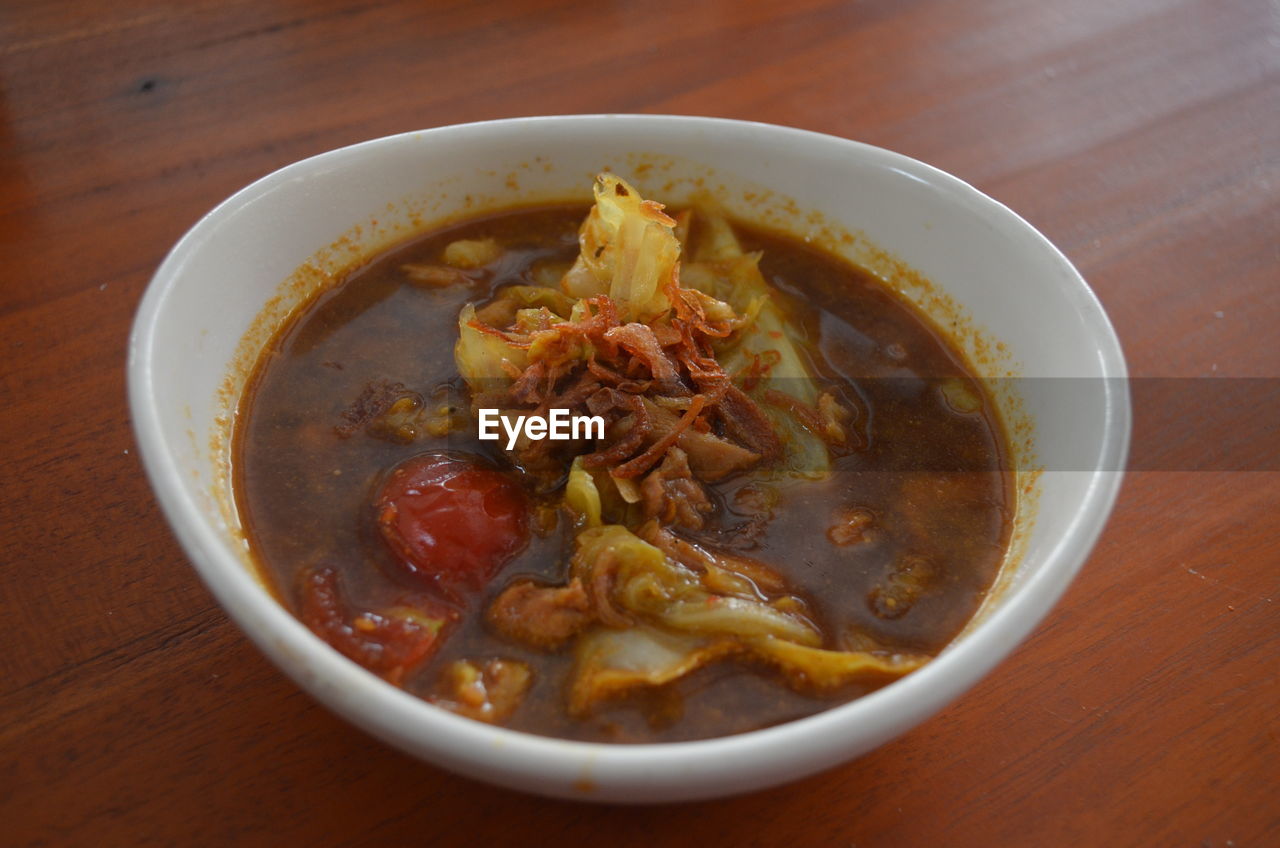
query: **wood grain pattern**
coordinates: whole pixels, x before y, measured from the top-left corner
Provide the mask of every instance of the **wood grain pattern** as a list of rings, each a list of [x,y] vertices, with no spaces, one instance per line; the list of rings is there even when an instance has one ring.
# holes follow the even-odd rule
[[[552,802],[495,790],[417,763],[340,723],[273,669],[232,626],[193,574],[158,512],[134,454],[122,373],[129,322],[150,274],[179,235],[226,194],[281,165],[337,146],[402,130],[514,115],[625,111],[707,114],[794,125],[884,145],[956,173],[1023,214],[1075,260],[1107,306],[1136,375],[1280,377],[1280,13],[1268,2],[936,0],[573,4],[556,0],[472,4],[311,0],[95,3],[61,0],[0,6],[0,481],[0,843],[18,845],[539,843],[638,845],[1280,845],[1280,517],[1280,479],[1272,473],[1146,472],[1132,474],[1101,543],[1060,607],[1014,656],[942,715],[854,763],[779,790],[719,802],[635,809]],[[1224,410],[1202,434],[1206,442],[1230,434],[1237,411]]]

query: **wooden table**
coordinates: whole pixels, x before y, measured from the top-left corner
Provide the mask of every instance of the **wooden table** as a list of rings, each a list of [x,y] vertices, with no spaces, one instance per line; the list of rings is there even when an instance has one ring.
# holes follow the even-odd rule
[[[1107,305],[1136,376],[1280,377],[1280,14],[1270,2],[1024,2],[1020,0],[749,3],[404,3],[205,0],[188,4],[62,1],[0,8],[0,440],[0,605],[0,843],[23,845],[369,844],[850,845],[1280,845],[1280,482],[1276,474],[1169,468],[1132,473],[1100,545],[1060,606],[1017,653],[947,711],[893,743],[829,773],[753,797],[662,808],[617,808],[540,800],[463,780],[386,748],[327,713],[264,660],[227,619],[189,567],[159,513],[137,461],[124,394],[125,337],[146,282],[168,248],[204,211],[252,179],[313,153],[388,133],[479,119],[550,113],[646,111],[731,116],[805,127],[892,148],[958,174],[1023,214],[1071,256]],[[1217,409],[1200,435],[1206,442],[1230,434],[1245,412]]]

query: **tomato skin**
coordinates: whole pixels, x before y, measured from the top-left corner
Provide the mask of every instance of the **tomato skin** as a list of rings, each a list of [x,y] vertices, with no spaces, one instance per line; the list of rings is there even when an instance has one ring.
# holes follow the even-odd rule
[[[455,588],[478,590],[527,543],[529,504],[524,490],[509,476],[459,454],[433,452],[416,456],[395,467],[384,481],[374,501],[375,517],[379,530],[407,576],[422,585],[436,585],[450,595]]]
[[[301,583],[299,617],[318,635],[345,656],[396,685],[432,656],[439,647],[442,637],[456,618],[456,613],[426,599],[380,611],[352,611],[343,596],[337,569],[328,565],[303,571]]]

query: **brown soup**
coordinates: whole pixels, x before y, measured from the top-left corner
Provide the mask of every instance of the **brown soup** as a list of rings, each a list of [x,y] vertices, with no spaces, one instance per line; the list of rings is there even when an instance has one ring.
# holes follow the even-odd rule
[[[236,495],[256,559],[283,602],[338,648],[409,691],[474,717],[537,734],[606,742],[663,742],[727,735],[797,719],[867,693],[936,654],[962,629],[992,585],[1007,545],[1016,496],[1005,468],[1006,438],[986,394],[944,335],[870,273],[789,237],[734,225],[738,245],[746,255],[759,250],[759,271],[802,346],[804,365],[825,389],[816,403],[788,405],[799,393],[780,378],[762,392],[749,371],[732,374],[773,422],[791,414],[806,427],[778,433],[778,456],[792,456],[794,440],[817,431],[826,442],[829,467],[786,474],[757,465],[708,480],[684,473],[685,486],[651,509],[648,499],[619,506],[633,532],[695,548],[728,568],[681,566],[684,611],[695,597],[722,608],[726,599],[767,628],[798,626],[800,649],[726,618],[709,630],[680,617],[648,619],[637,594],[626,607],[617,579],[594,596],[599,570],[567,601],[574,542],[586,519],[565,506],[564,476],[522,474],[523,455],[505,450],[506,440],[480,441],[469,409],[477,392],[460,377],[454,355],[463,305],[493,303],[508,286],[553,281],[578,257],[585,205],[512,209],[424,235],[375,259],[300,310],[264,352],[240,408],[235,440]],[[403,549],[388,543],[384,497],[391,469],[414,457],[442,450],[515,481],[526,504],[522,539],[479,584],[434,583],[404,569]],[[652,671],[647,681],[580,691],[586,633],[614,637],[628,621],[656,621],[654,633],[700,658],[680,673]],[[709,398],[661,318],[653,328],[677,374],[662,396],[649,384],[647,397],[729,443],[734,425],[730,411],[690,416],[690,395]],[[527,636],[539,605],[523,603],[537,590],[575,616],[570,638]],[[393,618],[417,603],[444,624],[394,662],[386,634],[425,632],[419,618]],[[582,453],[624,440],[637,419],[615,411],[607,439],[557,450]],[[626,381],[591,385],[618,401],[639,378],[652,385],[658,377],[632,362]],[[781,648],[843,669],[829,676],[788,663]],[[458,270],[441,262],[455,243],[483,247]],[[710,236],[697,214],[674,229],[688,244]],[[897,671],[849,671],[854,656],[897,665]],[[494,658],[519,671],[513,683],[494,674]],[[322,565],[327,596],[313,596]],[[698,342],[705,353],[722,343],[709,336]],[[641,489],[658,464],[633,478]],[[531,589],[495,600],[517,583]],[[579,377],[588,377],[584,360],[571,361]],[[517,601],[521,618],[502,620]],[[560,392],[571,374],[547,385]]]

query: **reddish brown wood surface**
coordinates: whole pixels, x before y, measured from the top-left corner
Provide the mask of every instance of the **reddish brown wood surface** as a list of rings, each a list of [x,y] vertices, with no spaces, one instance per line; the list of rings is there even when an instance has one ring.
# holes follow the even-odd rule
[[[636,809],[553,802],[492,789],[412,761],[335,719],[274,669],[233,627],[197,579],[163,523],[137,461],[124,398],[123,366],[130,319],[150,275],[170,245],[207,209],[245,183],[305,155],[392,132],[486,118],[569,112],[648,111],[739,117],[798,126],[883,145],[950,170],[1018,210],[1073,258],[1107,305],[1136,375],[1280,377],[1280,11],[1267,1],[1027,3],[1021,0],[746,3],[384,3],[320,0],[93,3],[71,0],[0,6],[0,521],[0,843],[23,845],[371,844],[850,845],[1280,845],[1280,477],[1263,473],[1147,471],[1131,475],[1100,545],[1058,609],[1011,659],[940,716],[858,761],[783,789],[718,802]],[[1200,433],[1206,444],[1229,435],[1243,412],[1225,408]]]

